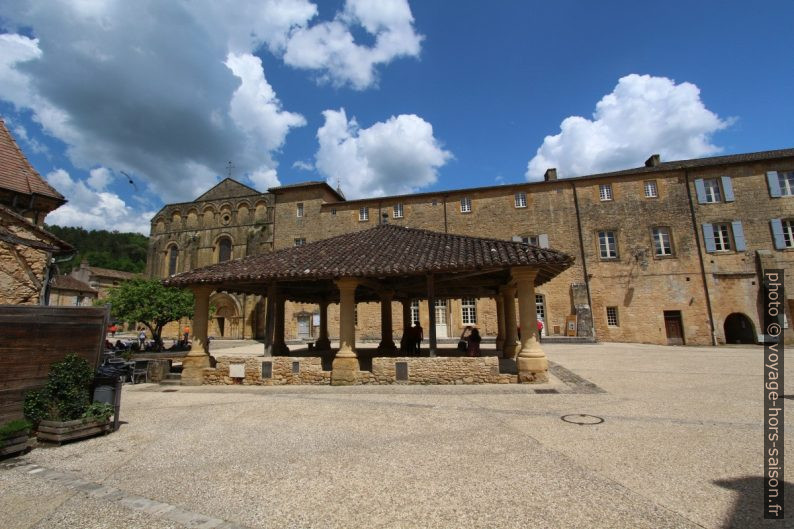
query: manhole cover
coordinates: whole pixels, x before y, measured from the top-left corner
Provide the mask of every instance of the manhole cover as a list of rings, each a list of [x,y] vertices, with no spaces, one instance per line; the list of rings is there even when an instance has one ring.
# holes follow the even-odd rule
[[[600,424],[604,422],[603,418],[591,415],[585,414],[569,414],[561,417],[562,420],[569,423],[581,425],[595,425]]]
[[[166,389],[162,390],[162,392],[176,392],[179,390],[177,389]]]

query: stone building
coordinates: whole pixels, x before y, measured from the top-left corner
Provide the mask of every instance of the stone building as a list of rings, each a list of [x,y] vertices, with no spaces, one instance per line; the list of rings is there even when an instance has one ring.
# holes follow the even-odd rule
[[[654,155],[642,167],[558,180],[555,168],[546,171],[545,181],[354,200],[348,200],[322,181],[273,188],[263,194],[228,178],[192,202],[166,205],[153,219],[147,272],[154,277],[164,277],[225,260],[296,246],[386,223],[453,234],[517,241],[558,250],[575,257],[575,264],[536,291],[537,312],[545,335],[574,335],[610,341],[686,344],[747,343],[763,340],[761,318],[762,270],[782,268],[790,285],[794,252],[794,148],[774,151],[667,162]],[[209,303],[215,307],[209,335],[236,337],[260,337],[263,333],[264,303],[258,296],[237,296],[216,291]],[[464,325],[477,325],[485,335],[496,336],[496,306],[489,298],[437,299],[434,309],[437,335],[456,337]],[[285,335],[289,339],[316,337],[319,310],[315,304],[286,303]],[[355,314],[358,339],[380,338],[380,304],[359,303]],[[429,306],[423,301],[412,305],[411,314],[427,329]],[[338,306],[328,308],[329,329],[337,329]],[[787,323],[794,305],[790,293],[785,308]],[[794,335],[786,322],[784,339],[791,343]],[[393,304],[393,320],[399,322],[400,306]]]
[[[139,274],[123,271],[92,266],[84,259],[78,268],[73,269],[68,276],[88,286],[96,292],[98,299],[104,299],[108,294],[111,289],[117,287],[123,282],[141,276]]]
[[[42,225],[47,214],[66,202],[63,196],[48,184],[30,164],[16,143],[2,120],[0,120],[0,304],[45,304],[48,285],[54,258],[74,252],[72,247],[45,230]]]
[[[56,306],[92,306],[94,301],[98,296],[98,292],[86,283],[75,278],[69,275],[57,275],[50,280],[49,305]]]

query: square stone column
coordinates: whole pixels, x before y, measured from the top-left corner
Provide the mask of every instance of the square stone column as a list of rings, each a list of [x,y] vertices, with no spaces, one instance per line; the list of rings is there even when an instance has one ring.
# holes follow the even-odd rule
[[[355,384],[359,368],[359,364],[355,349],[355,292],[358,282],[355,278],[340,278],[336,283],[340,292],[340,345],[332,364],[331,385],[350,385]]]
[[[210,366],[209,343],[207,338],[209,313],[209,297],[214,288],[210,287],[200,286],[193,288],[194,300],[193,333],[193,345],[190,351],[183,359],[183,369],[181,377],[181,385],[203,385],[203,369]]]
[[[504,304],[504,298],[502,294],[498,294],[493,297],[496,306],[497,324],[496,349],[499,352],[503,352],[503,349],[505,341],[505,327]]]
[[[400,351],[406,354],[411,350],[413,344],[410,343],[409,336],[411,332],[411,299],[401,299],[403,328],[400,346]]]
[[[329,304],[327,300],[323,300],[319,303],[320,313],[320,323],[319,336],[315,344],[316,349],[323,351],[330,351],[330,342],[328,334],[328,327],[327,310]]]
[[[503,307],[505,331],[505,339],[503,347],[503,358],[514,358],[519,347],[517,343],[517,333],[515,307],[516,285],[507,285],[501,288],[503,300]]]
[[[289,349],[285,342],[285,308],[286,298],[280,294],[276,296],[275,305],[275,331],[273,349],[275,355],[289,356]]]
[[[548,362],[545,354],[540,345],[538,337],[536,305],[534,284],[537,273],[537,269],[526,267],[520,267],[511,269],[512,276],[516,284],[518,293],[519,313],[522,334],[520,350],[517,357],[518,375],[518,382],[539,383],[548,382]]]
[[[394,291],[385,291],[380,293],[381,309],[381,334],[382,338],[378,348],[378,352],[385,354],[392,354],[396,352],[396,346],[393,340],[392,303]]]

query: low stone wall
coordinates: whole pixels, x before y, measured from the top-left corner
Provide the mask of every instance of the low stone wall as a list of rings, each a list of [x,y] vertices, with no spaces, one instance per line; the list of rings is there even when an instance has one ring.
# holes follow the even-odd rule
[[[495,356],[484,357],[399,357],[395,358],[385,357],[377,357],[372,359],[372,372],[361,372],[360,384],[477,384],[515,383],[517,376],[499,373],[499,358]],[[408,380],[398,380],[398,363],[405,363],[406,372],[400,374]]]
[[[372,371],[358,371],[356,385],[399,384],[504,384],[517,382],[516,375],[499,373],[499,360],[496,356],[484,357],[376,357],[372,359]],[[326,385],[331,384],[331,371],[323,371],[321,357],[216,357],[216,367],[204,369],[204,384],[217,385],[243,384],[248,385]],[[268,377],[268,363],[270,372]]]
[[[222,385],[227,384],[262,385],[285,385],[289,384],[330,385],[331,372],[322,370],[321,357],[216,357],[216,368],[204,368],[204,384]],[[271,377],[263,377],[264,363],[270,363]],[[238,371],[242,365],[244,377],[232,377],[230,371]],[[293,364],[298,363],[296,373]]]

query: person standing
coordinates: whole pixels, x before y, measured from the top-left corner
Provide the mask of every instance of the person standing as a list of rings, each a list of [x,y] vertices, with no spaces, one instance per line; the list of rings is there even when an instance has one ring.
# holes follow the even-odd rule
[[[481,337],[477,328],[472,328],[469,334],[466,338],[467,344],[468,344],[467,349],[468,356],[473,357],[477,357],[481,356],[480,347]]]
[[[139,339],[141,350],[143,350],[145,346],[146,339],[146,335],[145,331],[141,328],[140,332],[138,337]]]
[[[421,343],[423,339],[423,330],[418,320],[414,328],[414,332],[415,348],[414,352],[419,356],[421,349]]]
[[[183,330],[184,336],[184,344],[187,345],[188,343],[189,338],[190,330],[189,326],[185,326]]]

